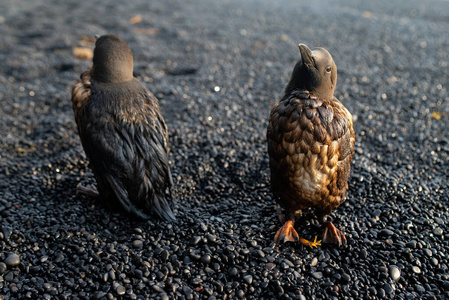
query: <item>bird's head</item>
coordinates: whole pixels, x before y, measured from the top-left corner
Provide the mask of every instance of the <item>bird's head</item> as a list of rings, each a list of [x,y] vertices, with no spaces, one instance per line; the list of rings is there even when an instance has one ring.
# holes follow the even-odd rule
[[[323,48],[315,48],[312,52],[305,44],[298,44],[301,56],[300,60],[296,63],[289,82],[286,88],[286,94],[295,90],[307,90],[321,99],[332,100],[337,80],[337,68],[333,59],[329,52]]]
[[[116,35],[103,35],[96,40],[94,51],[92,73],[92,78],[97,81],[107,83],[112,83],[125,82],[131,80],[133,77],[133,57],[131,49],[126,42]]]

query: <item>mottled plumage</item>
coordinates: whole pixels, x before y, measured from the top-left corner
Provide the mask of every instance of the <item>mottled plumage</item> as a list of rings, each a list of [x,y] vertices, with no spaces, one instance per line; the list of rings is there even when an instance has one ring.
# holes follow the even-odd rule
[[[131,50],[126,42],[114,35],[104,35],[96,41],[92,66],[82,74],[81,78],[72,91],[72,104],[80,138],[96,179],[100,199],[106,206],[117,209],[123,209],[127,212],[142,219],[148,219],[152,213],[168,221],[175,220],[171,207],[170,192],[172,182],[168,159],[168,130],[160,112],[158,100],[140,81],[133,77],[133,59]],[[83,188],[80,190],[96,193],[94,191]]]
[[[325,228],[323,242],[343,244],[347,241],[343,233],[325,218],[343,202],[348,185],[355,136],[351,114],[333,95],[337,78],[337,70],[334,62],[327,50],[320,48],[311,51],[304,45],[299,45],[301,57],[295,67],[289,83],[286,88],[284,97],[274,106],[271,112],[267,133],[268,151],[270,159],[271,181],[272,191],[277,202],[285,212],[286,221],[282,228],[277,232],[275,239],[277,243],[284,241],[297,241],[310,246],[318,246],[321,242],[313,242],[300,238],[293,227],[296,217],[302,209],[315,208]]]

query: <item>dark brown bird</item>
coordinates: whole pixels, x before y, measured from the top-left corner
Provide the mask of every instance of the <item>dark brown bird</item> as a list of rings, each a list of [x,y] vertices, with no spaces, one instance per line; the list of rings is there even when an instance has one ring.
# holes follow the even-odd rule
[[[275,235],[275,242],[296,241],[314,247],[322,243],[315,238],[313,242],[300,238],[294,227],[295,219],[303,209],[315,208],[321,222],[325,227],[323,235],[323,242],[341,245],[346,243],[346,237],[328,219],[329,214],[343,202],[348,185],[355,138],[352,116],[334,95],[337,78],[337,68],[329,52],[322,48],[317,48],[312,51],[305,45],[299,44],[301,59],[296,63],[284,96],[272,109],[267,130],[268,151],[270,159],[271,181],[272,191],[277,202],[285,212],[285,224],[281,212],[278,219],[284,224]]]
[[[92,65],[79,77],[81,78],[72,90],[72,104],[80,138],[96,179],[98,190],[81,187],[80,191],[89,194],[98,195],[102,202],[110,208],[123,210],[142,219],[149,219],[152,213],[170,222],[175,219],[171,206],[171,192],[172,180],[168,160],[168,133],[166,125],[160,112],[158,100],[144,85],[133,76],[133,56],[130,48],[124,40],[114,35],[103,35],[96,41]]]

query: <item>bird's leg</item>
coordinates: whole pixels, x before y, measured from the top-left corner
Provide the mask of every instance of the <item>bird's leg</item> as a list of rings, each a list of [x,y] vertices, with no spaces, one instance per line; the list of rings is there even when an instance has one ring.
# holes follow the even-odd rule
[[[321,241],[317,241],[317,237],[316,236],[313,242],[300,237],[294,228],[294,226],[295,218],[290,216],[289,217],[289,218],[277,232],[275,236],[275,243],[279,244],[279,243],[287,241],[295,242],[297,241],[304,245],[308,246],[312,247],[310,248],[316,247],[321,245]]]
[[[276,206],[276,210],[278,218],[281,224],[285,223],[285,219],[283,214],[282,209],[280,206]]]
[[[90,185],[86,186],[80,185],[78,185],[76,189],[76,193],[79,194],[83,194],[92,197],[98,197],[99,195],[98,190],[94,187],[96,186]]]
[[[335,227],[331,221],[329,216],[324,216],[322,219],[322,223],[325,227],[323,234],[323,243],[329,243],[336,244],[339,246],[346,245],[347,241],[347,240],[344,234],[340,230]]]

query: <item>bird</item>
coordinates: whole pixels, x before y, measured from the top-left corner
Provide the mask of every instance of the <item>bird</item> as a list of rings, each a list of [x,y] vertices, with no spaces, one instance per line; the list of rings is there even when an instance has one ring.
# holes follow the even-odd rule
[[[158,100],[133,74],[133,54],[128,44],[117,35],[109,34],[98,37],[96,41],[91,65],[81,75],[79,80],[72,88],[72,106],[80,139],[96,180],[97,188],[93,187],[78,186],[77,192],[98,197],[105,206],[115,210],[124,211],[137,219],[146,220],[156,217],[166,221],[172,221],[176,219],[172,209],[173,201],[171,190],[173,183],[169,163],[168,130],[160,109]]]
[[[316,48],[312,51],[305,44],[299,44],[300,57],[295,66],[289,81],[284,91],[284,96],[272,107],[267,128],[267,139],[272,193],[278,205],[278,216],[282,226],[275,235],[275,243],[279,244],[286,241],[299,242],[304,245],[312,247],[320,246],[321,242],[336,244],[340,246],[347,244],[346,235],[333,225],[330,215],[345,199],[349,179],[355,139],[352,115],[334,95],[337,79],[337,67],[330,53],[325,48]],[[318,241],[316,236],[313,242],[299,236],[294,227],[295,221],[302,211],[309,208],[313,208],[324,229],[322,241]]]

